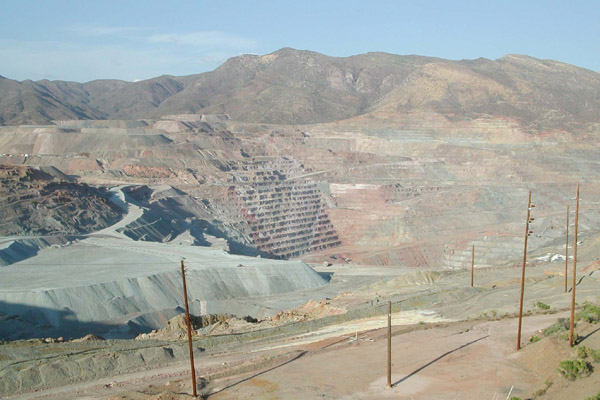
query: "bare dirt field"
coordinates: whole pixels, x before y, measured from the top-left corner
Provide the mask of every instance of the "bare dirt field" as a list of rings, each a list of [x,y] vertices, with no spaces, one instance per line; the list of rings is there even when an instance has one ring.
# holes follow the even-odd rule
[[[558,373],[559,361],[577,358],[577,354],[560,335],[544,335],[541,331],[569,314],[570,293],[564,293],[561,265],[548,263],[527,269],[525,307],[526,315],[523,320],[522,349],[516,352],[516,335],[520,268],[476,270],[476,287],[469,288],[467,271],[410,271],[392,275],[374,268],[375,274],[384,273],[373,283],[359,283],[329,300],[313,301],[258,324],[236,323],[232,320],[220,336],[217,327],[212,335],[195,337],[194,343],[199,392],[204,398],[217,399],[257,398],[264,399],[304,399],[331,398],[366,399],[389,398],[420,399],[505,399],[508,394],[522,398],[557,399],[582,399],[597,394],[600,372],[570,382]],[[21,372],[37,370],[45,378],[32,393],[24,387],[15,398],[32,399],[90,398],[145,399],[190,398],[191,386],[185,340],[122,340],[77,343],[31,344],[20,342],[7,343],[0,347],[4,372],[18,364],[18,377],[25,386],[36,379]],[[587,300],[597,302],[598,274],[587,269],[577,287],[579,307]],[[387,298],[393,302],[392,376],[393,388],[386,388]],[[600,349],[600,332],[596,325],[578,321],[576,331],[581,338],[579,346]],[[320,268],[333,271],[332,285],[355,276],[368,276],[369,267],[333,266]],[[70,380],[59,372],[51,374],[52,368],[62,368],[78,374],[78,381]],[[343,314],[327,312],[342,307],[347,310]],[[538,302],[548,305],[548,309],[539,308]],[[530,343],[533,335],[541,340]],[[590,357],[590,365],[597,366]]]

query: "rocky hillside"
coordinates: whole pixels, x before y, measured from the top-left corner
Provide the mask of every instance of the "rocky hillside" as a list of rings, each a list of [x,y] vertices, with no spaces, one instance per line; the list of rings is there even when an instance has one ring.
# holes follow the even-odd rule
[[[86,185],[70,182],[67,176],[54,168],[48,167],[41,169],[27,167],[5,166],[0,166],[0,197],[2,201],[0,216],[0,236],[23,235],[74,234],[88,233],[103,228],[117,221],[121,215],[121,211],[108,200],[106,190],[97,189]]]
[[[407,114],[424,111],[437,113],[452,119],[461,119],[505,117],[516,120],[524,127],[539,130],[584,128],[600,122],[600,73],[550,60],[542,60],[520,55],[509,55],[496,60],[481,59],[456,61],[416,56],[402,56],[383,53],[370,53],[343,58],[330,57],[318,53],[285,48],[268,55],[243,55],[230,59],[214,71],[182,77],[163,76],[135,83],[112,80],[101,80],[84,83],[53,81],[14,81],[0,77],[0,123],[6,125],[33,123],[47,123],[54,119],[124,119],[151,118],[173,113],[226,113],[239,121],[301,124],[333,121],[373,112],[389,114]]]

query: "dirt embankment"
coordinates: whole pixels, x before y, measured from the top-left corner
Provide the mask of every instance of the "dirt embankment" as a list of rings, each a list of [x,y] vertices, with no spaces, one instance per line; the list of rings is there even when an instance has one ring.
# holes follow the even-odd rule
[[[247,333],[281,327],[287,324],[301,323],[309,321],[318,320],[322,318],[344,314],[347,310],[331,305],[331,300],[324,300],[317,302],[312,300],[298,307],[277,313],[276,315],[259,320],[250,316],[239,318],[232,315],[225,315],[211,314],[198,316],[190,315],[190,320],[192,331],[192,336],[197,337],[216,336]],[[185,339],[187,334],[187,327],[184,314],[180,314],[167,322],[164,328],[154,330],[149,333],[143,333],[137,336],[135,340],[174,340]],[[328,324],[323,320],[324,325]]]

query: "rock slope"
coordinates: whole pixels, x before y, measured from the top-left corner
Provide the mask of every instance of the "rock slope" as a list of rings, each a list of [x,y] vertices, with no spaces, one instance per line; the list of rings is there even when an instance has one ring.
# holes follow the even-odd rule
[[[512,119],[531,130],[578,129],[597,124],[600,107],[600,73],[551,60],[541,60],[523,55],[508,55],[496,60],[483,59],[454,61],[420,56],[403,56],[384,53],[369,53],[343,58],[330,57],[319,53],[284,48],[268,55],[242,55],[230,59],[214,71],[181,77],[163,76],[140,82],[101,80],[84,83],[53,81],[14,81],[0,77],[0,124],[10,125],[47,123],[56,119],[110,119],[154,118],[173,113],[225,113],[239,121],[287,124],[302,124],[335,121],[377,111],[404,115],[424,111],[431,111],[451,119],[467,120],[483,117],[503,117]]]
[[[108,199],[107,191],[82,184],[70,182],[67,176],[54,168],[35,169],[37,168],[0,165],[0,197],[2,201],[0,216],[0,236],[69,234],[73,235],[92,232],[103,228],[117,221],[121,214],[120,210],[111,203]]]

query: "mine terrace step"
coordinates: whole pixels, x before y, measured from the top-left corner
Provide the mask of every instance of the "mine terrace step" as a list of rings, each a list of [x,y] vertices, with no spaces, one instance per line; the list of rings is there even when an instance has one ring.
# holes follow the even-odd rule
[[[309,240],[312,241],[312,236],[308,235],[299,238],[297,238],[281,241],[276,241],[258,246],[259,250],[268,250],[272,252],[281,249],[289,250],[291,248],[305,248],[309,246]],[[320,241],[324,244],[328,239],[335,240],[339,240],[337,235],[333,234],[326,237],[321,238]]]

